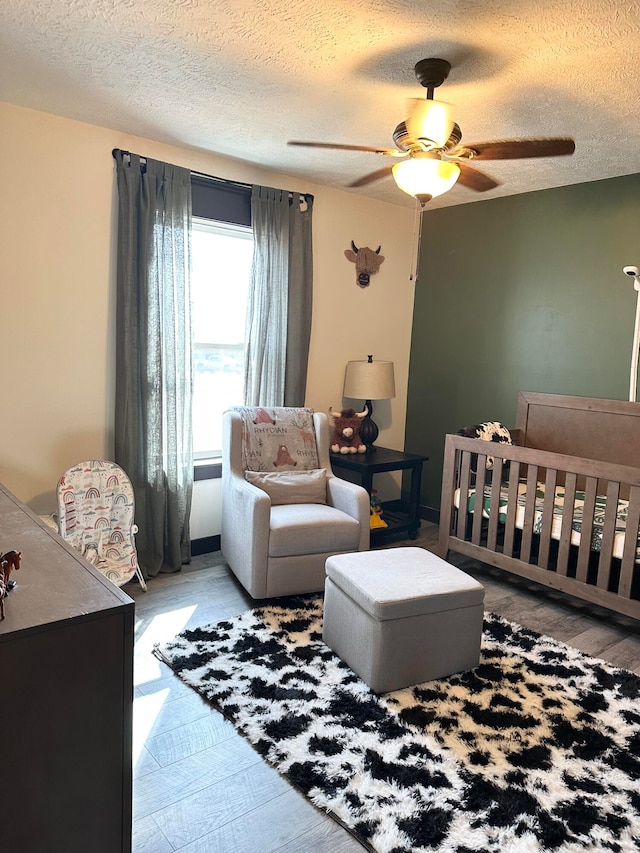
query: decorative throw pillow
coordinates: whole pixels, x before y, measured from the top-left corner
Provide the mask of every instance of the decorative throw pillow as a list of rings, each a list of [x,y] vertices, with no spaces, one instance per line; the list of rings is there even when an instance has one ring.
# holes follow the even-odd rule
[[[273,505],[306,503],[327,504],[326,479],[326,469],[319,469],[304,471],[260,472],[246,471],[245,476],[248,482],[266,492],[269,496]]]
[[[313,418],[313,408],[277,407],[233,407],[243,419],[242,465],[245,470],[262,472],[294,470],[310,470],[317,469],[319,464]]]

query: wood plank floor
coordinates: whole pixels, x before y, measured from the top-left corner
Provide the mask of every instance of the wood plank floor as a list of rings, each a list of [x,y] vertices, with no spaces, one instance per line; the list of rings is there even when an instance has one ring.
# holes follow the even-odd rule
[[[135,686],[134,705],[134,853],[322,853],[361,853],[363,847],[342,827],[313,807],[257,755],[231,725],[151,654],[153,643],[169,639],[185,628],[233,617],[257,604],[239,586],[218,552],[198,557],[176,575],[162,575],[149,583],[146,594],[134,583],[124,589],[136,600]],[[630,620],[573,600],[453,554],[451,560],[485,585],[485,609],[525,626],[558,639],[589,654],[640,673],[640,626]],[[437,526],[426,523],[415,542],[399,541],[394,546],[417,546],[436,550]]]

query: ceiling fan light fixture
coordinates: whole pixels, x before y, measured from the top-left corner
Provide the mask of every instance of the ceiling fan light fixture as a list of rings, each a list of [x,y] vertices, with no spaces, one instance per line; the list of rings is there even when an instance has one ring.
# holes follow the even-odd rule
[[[398,187],[406,193],[416,198],[422,204],[450,190],[456,182],[460,174],[460,168],[456,163],[440,160],[434,157],[415,155],[408,159],[394,164],[392,168],[393,177]]]
[[[436,148],[442,148],[449,138],[454,126],[454,121],[452,115],[453,108],[451,104],[441,101],[425,99],[409,99],[410,114],[406,122],[407,129],[411,139],[424,142]]]
[[[349,183],[348,187],[357,188],[367,186],[392,174],[398,187],[404,192],[413,197],[423,206],[432,199],[448,191],[458,181],[466,188],[480,193],[495,189],[501,182],[466,162],[470,160],[509,160],[525,158],[542,158],[569,155],[575,152],[575,141],[569,137],[503,139],[474,144],[461,144],[462,130],[452,117],[453,109],[451,104],[434,99],[434,91],[448,78],[452,63],[442,58],[430,57],[416,63],[414,70],[418,82],[427,90],[426,99],[409,99],[406,113],[409,117],[397,125],[393,133],[395,149],[340,143],[290,141],[291,145],[305,145],[316,148],[370,152],[388,157],[403,158],[400,162],[380,168]]]

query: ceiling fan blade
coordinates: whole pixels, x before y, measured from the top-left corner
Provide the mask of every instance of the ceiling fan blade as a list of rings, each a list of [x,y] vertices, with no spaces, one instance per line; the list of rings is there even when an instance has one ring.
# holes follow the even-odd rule
[[[483,172],[470,166],[466,163],[457,161],[460,171],[457,183],[475,191],[482,192],[488,191],[500,185],[500,182]]]
[[[347,185],[349,187],[359,187],[364,186],[383,178],[386,177],[392,173],[393,163],[373,172],[367,174]]]
[[[537,138],[504,140],[481,143],[464,144],[462,148],[473,152],[473,160],[490,160],[513,159],[542,157],[572,155],[575,150],[575,141],[571,138],[557,137],[559,138]]]
[[[286,145],[295,146],[341,150],[347,150],[373,153],[390,156],[405,156],[406,152],[400,151],[397,149],[392,149],[381,147],[319,142],[313,142],[290,140]]]

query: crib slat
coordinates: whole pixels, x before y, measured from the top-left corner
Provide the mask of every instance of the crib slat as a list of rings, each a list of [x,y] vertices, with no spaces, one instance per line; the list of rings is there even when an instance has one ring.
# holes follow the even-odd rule
[[[630,598],[633,575],[637,557],[638,535],[638,529],[640,525],[640,487],[631,486],[630,491],[623,552],[618,594],[623,597]]]
[[[532,538],[534,520],[536,497],[538,465],[528,465],[525,506],[521,555],[521,559],[526,563],[530,562]]]
[[[457,523],[457,537],[463,540],[465,539],[468,510],[468,497],[470,478],[470,466],[471,454],[467,451],[462,451],[460,455],[460,464],[459,505]]]
[[[545,483],[545,494],[543,503],[542,518],[542,527],[540,535],[540,543],[538,560],[537,562],[540,567],[545,568],[549,565],[549,556],[551,535],[554,517],[554,507],[555,491],[557,480],[557,470],[552,468],[547,468]]]
[[[500,490],[502,481],[503,467],[503,460],[499,457],[494,457],[494,462],[492,472],[492,482],[490,495],[489,522],[487,536],[487,546],[490,551],[494,552],[496,549],[500,507]]]
[[[565,494],[560,537],[560,543],[556,571],[563,576],[567,576],[570,550],[576,491],[577,475],[574,473],[567,473],[565,481]]]
[[[456,452],[447,436],[445,443],[445,451],[443,465],[443,469],[440,516],[439,523],[439,536],[438,555],[445,560],[448,553],[448,542],[452,529],[455,509],[454,504],[454,498],[456,487]]]
[[[608,589],[611,571],[611,563],[617,513],[617,506],[620,488],[620,484],[616,481],[609,481],[607,489],[605,514],[600,555],[598,566],[598,570],[597,587],[604,589]]]
[[[509,471],[507,495],[507,510],[505,526],[503,553],[510,558],[513,554],[515,529],[515,522],[517,507],[518,490],[520,474],[520,461],[511,461],[509,467]]]
[[[475,492],[475,499],[472,530],[472,542],[477,545],[480,544],[482,528],[484,504],[484,491],[486,479],[486,463],[487,459],[486,455],[477,454],[477,466]]]
[[[576,577],[577,580],[583,583],[587,583],[588,566],[591,553],[591,544],[598,480],[596,477],[586,477],[584,496],[583,518],[581,528]]]

